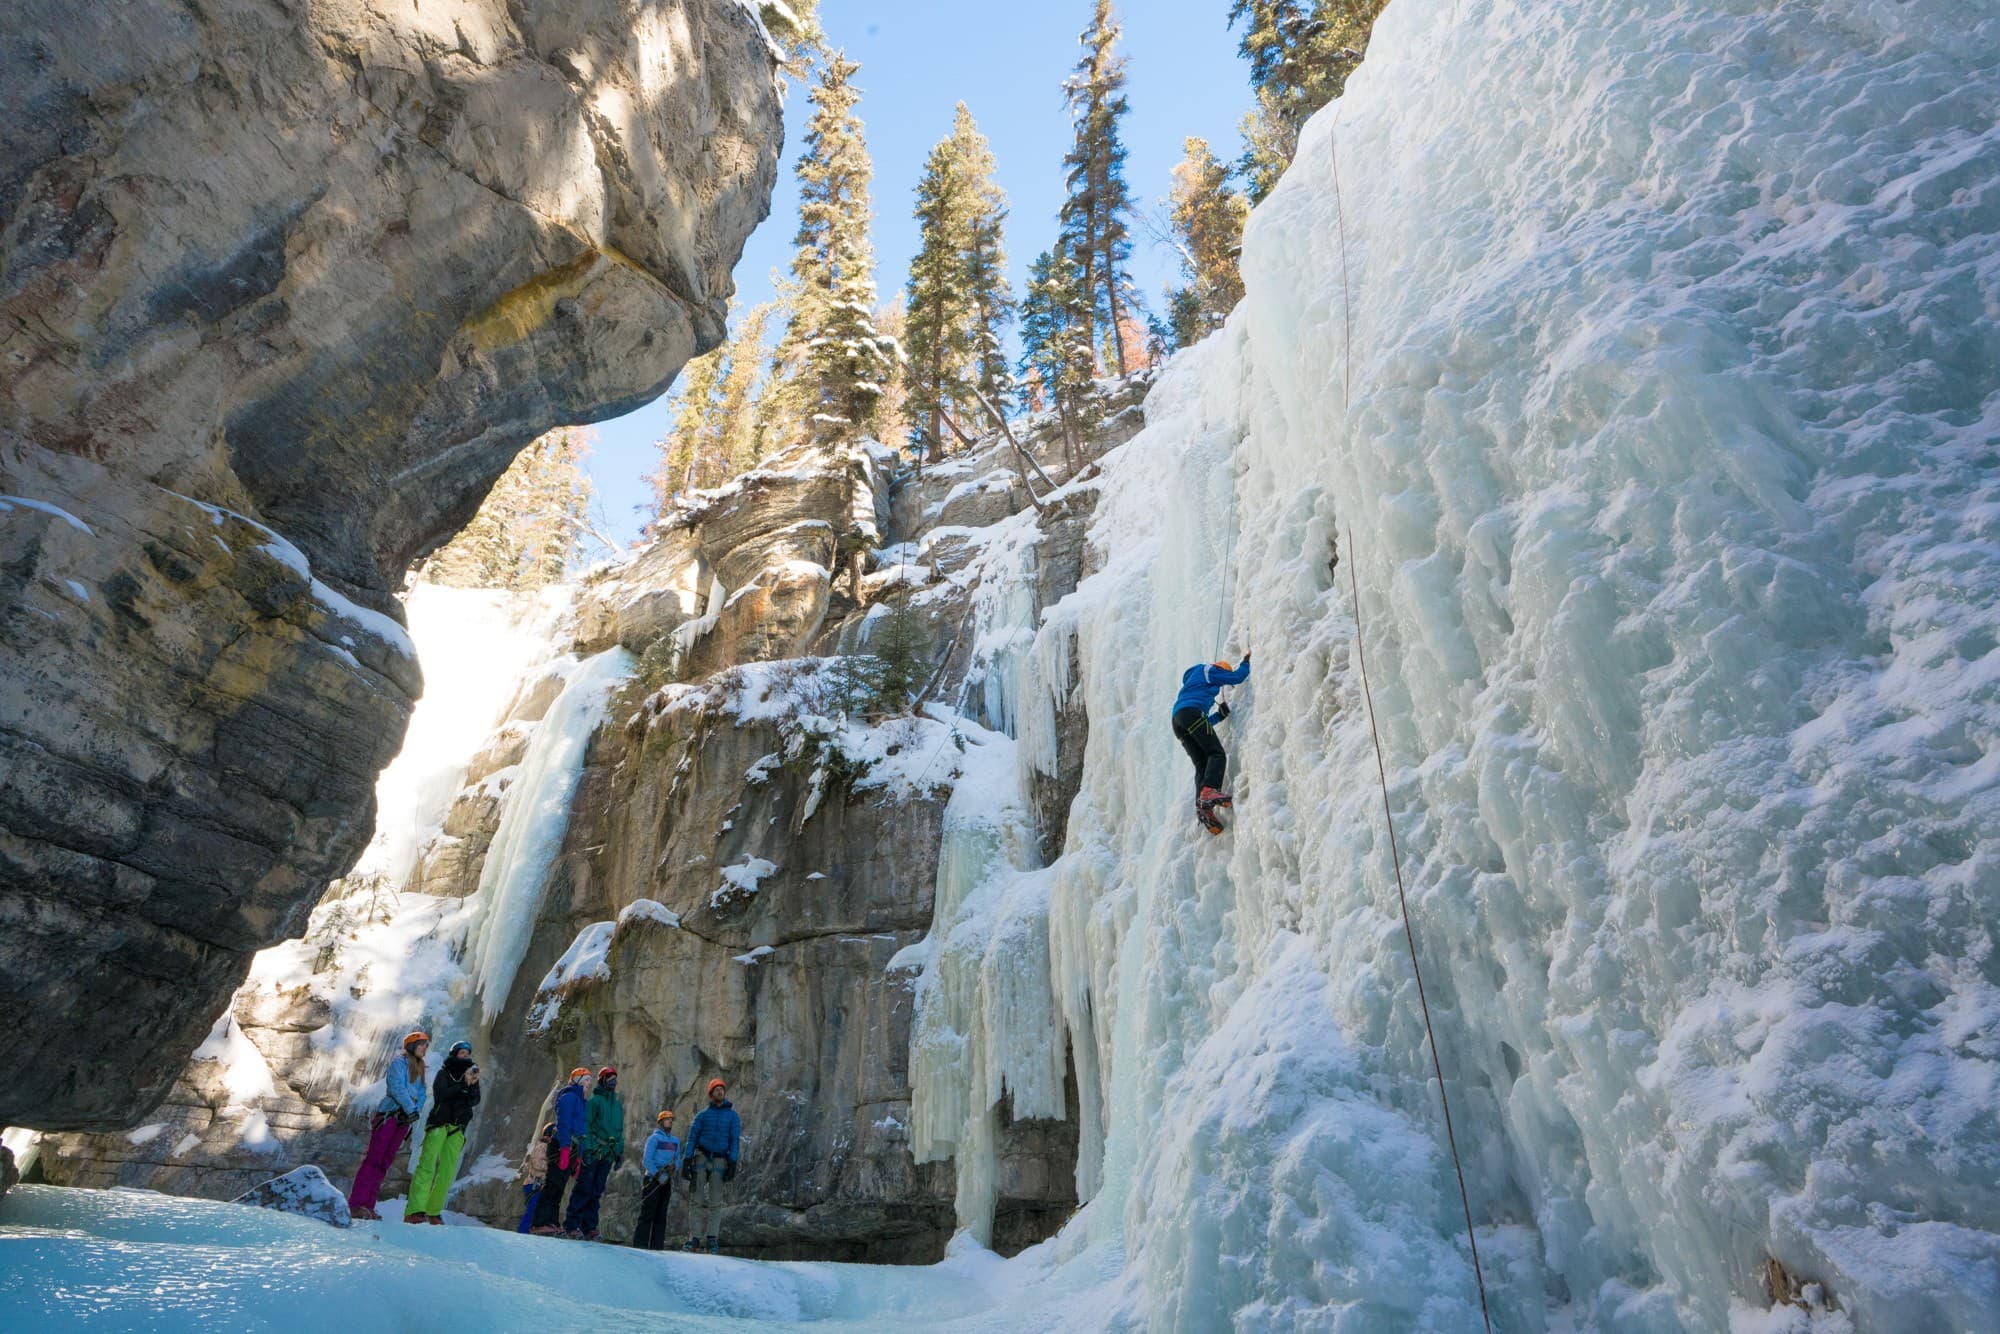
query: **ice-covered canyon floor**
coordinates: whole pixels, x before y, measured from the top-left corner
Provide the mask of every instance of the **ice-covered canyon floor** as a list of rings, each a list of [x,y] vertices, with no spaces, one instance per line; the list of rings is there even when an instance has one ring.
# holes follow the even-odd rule
[[[268,1210],[125,1189],[87,1190],[29,1186],[10,1192],[0,1213],[0,1329],[284,1330],[291,1334],[371,1328],[404,1331],[559,1329],[686,1331],[744,1330],[810,1323],[827,1329],[1005,1331],[1099,1328],[1108,1323],[1122,1257],[1115,1247],[1087,1248],[1058,1258],[1056,1241],[1008,1262],[962,1240],[945,1262],[927,1267],[750,1261],[529,1237],[477,1226],[417,1228],[392,1220],[341,1228]]]

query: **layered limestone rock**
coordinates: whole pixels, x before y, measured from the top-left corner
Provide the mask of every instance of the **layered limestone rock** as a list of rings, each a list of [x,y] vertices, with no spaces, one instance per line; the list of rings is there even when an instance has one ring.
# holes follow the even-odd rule
[[[595,0],[532,8],[493,0],[174,3],[144,0],[109,8],[26,0],[0,20],[0,496],[0,637],[0,1003],[42,1019],[0,1043],[14,1076],[0,1092],[0,1121],[54,1128],[129,1124],[157,1102],[258,948],[298,930],[315,896],[367,840],[371,778],[394,751],[419,683],[392,626],[341,610],[345,600],[389,612],[406,565],[464,523],[518,448],[551,426],[610,417],[658,395],[688,358],[720,341],[733,263],[768,204],[781,132],[772,53],[753,12],[734,0]]]
[[[878,447],[796,452],[695,499],[643,551],[585,583],[555,649],[583,656],[623,647],[641,663],[587,746],[560,851],[532,898],[523,956],[490,1024],[482,1024],[469,978],[409,1001],[359,1036],[343,988],[367,984],[349,961],[321,972],[311,949],[381,892],[350,878],[317,916],[308,942],[268,953],[232,1008],[233,1038],[211,1040],[151,1126],[129,1135],[55,1136],[44,1160],[54,1181],[140,1185],[228,1198],[299,1162],[317,1161],[343,1186],[361,1153],[368,1084],[404,1026],[474,1041],[486,1088],[451,1208],[512,1227],[522,1199],[508,1172],[549,1112],[556,1081],[574,1065],[619,1067],[629,1152],[606,1193],[602,1232],[623,1240],[637,1212],[639,1148],[659,1108],[674,1108],[685,1131],[712,1076],[724,1077],[745,1123],[745,1155],[722,1230],[729,1250],[764,1257],[910,1262],[937,1259],[960,1221],[953,1162],[916,1163],[911,1138],[912,948],[933,930],[944,807],[960,774],[964,728],[1009,726],[993,683],[996,608],[1033,619],[1076,587],[1090,559],[1085,536],[1097,492],[1064,484],[1102,451],[1094,440],[1070,453],[1046,417],[1020,428],[1031,466],[997,435],[915,476]],[[392,922],[348,931],[346,951],[367,955],[376,939],[427,939],[406,972],[429,970],[482,906],[482,872],[509,804],[535,800],[529,750],[574,666],[532,669],[464,772],[464,787],[415,861]],[[1009,1253],[1050,1236],[1076,1207],[1077,1091],[1072,1073],[1061,1117],[1017,1120],[1001,1097],[991,1243]],[[922,621],[922,709],[887,711],[873,703],[862,662],[893,601]],[[1059,846],[1088,722],[1074,701],[1057,712],[1054,764],[1030,793],[1043,846]],[[970,494],[1012,496],[995,523],[977,528],[939,522]],[[1136,427],[1139,386],[1112,388],[1111,435]],[[268,1070],[269,1092],[245,1098],[245,1065]],[[399,1163],[383,1194],[393,1200],[406,1181]],[[685,1225],[685,1199],[672,1205],[670,1228]],[[328,1053],[366,1058],[334,1069]]]

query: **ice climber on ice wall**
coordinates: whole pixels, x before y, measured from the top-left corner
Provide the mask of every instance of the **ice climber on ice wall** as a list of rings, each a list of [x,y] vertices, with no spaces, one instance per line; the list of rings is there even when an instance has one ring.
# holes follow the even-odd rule
[[[1222,832],[1223,826],[1215,811],[1233,806],[1233,799],[1223,788],[1228,757],[1213,727],[1230,716],[1229,705],[1216,699],[1221,688],[1246,682],[1250,673],[1250,653],[1246,651],[1241,666],[1233,669],[1225,662],[1193,665],[1183,673],[1180,690],[1171,712],[1171,728],[1195,767],[1196,819],[1214,835]]]
[[[429,1035],[415,1030],[405,1037],[402,1055],[390,1063],[386,1075],[386,1093],[381,1103],[370,1118],[371,1133],[368,1147],[348,1195],[351,1215],[368,1221],[379,1218],[376,1208],[381,1184],[425,1102],[425,1057],[429,1048]]]

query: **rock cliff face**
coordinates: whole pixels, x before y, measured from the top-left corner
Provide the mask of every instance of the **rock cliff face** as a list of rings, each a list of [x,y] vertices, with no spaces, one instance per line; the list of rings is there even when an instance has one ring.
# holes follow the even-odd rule
[[[1095,494],[1088,482],[1048,495],[1070,472],[1052,422],[1023,432],[1042,479],[999,437],[913,476],[877,447],[786,455],[685,508],[647,549],[583,586],[555,649],[588,655],[622,647],[640,664],[590,740],[559,851],[526,900],[525,951],[488,1023],[465,982],[407,999],[360,1044],[347,992],[362,975],[312,962],[334,919],[375,892],[357,878],[336,886],[305,944],[268,953],[231,1010],[243,1049],[212,1041],[139,1136],[56,1136],[42,1160],[54,1181],[129,1184],[228,1198],[298,1163],[317,1161],[343,1186],[362,1148],[358,1107],[387,1041],[416,1023],[476,1041],[487,1087],[452,1208],[511,1227],[521,1198],[506,1172],[546,1116],[556,1079],[574,1065],[620,1067],[629,1154],[606,1194],[604,1232],[623,1238],[638,1205],[637,1149],[659,1108],[674,1108],[685,1128],[710,1077],[724,1076],[746,1124],[746,1158],[725,1228],[731,1250],[760,1256],[905,1262],[937,1259],[958,1223],[952,1162],[916,1163],[910,1141],[914,947],[932,931],[945,803],[959,777],[966,730],[1010,725],[987,687],[993,606],[1053,606],[1083,577]],[[535,668],[464,773],[464,786],[404,883],[395,932],[443,938],[440,954],[496,888],[489,859],[507,855],[506,810],[533,799],[533,747],[570,668]],[[992,1244],[1008,1253],[1050,1236],[1076,1206],[1077,1092],[1071,1077],[1065,1118],[1015,1120],[1001,1100]],[[877,716],[854,666],[896,600],[922,621],[926,715]],[[1060,841],[1087,721],[1074,705],[1057,720],[1058,764],[1032,795],[1044,843]],[[1121,388],[1086,456],[1138,429],[1142,383]],[[255,1049],[270,1088],[245,1099],[244,1049]],[[358,957],[372,948],[366,927],[345,948]],[[1019,587],[981,587],[1004,569]]]
[[[688,357],[718,342],[741,244],[768,207],[781,131],[771,51],[753,14],[734,0],[591,0],[537,8],[484,0],[75,5],[25,0],[0,20],[0,495],[0,563],[0,970],[0,1003],[42,1018],[0,1042],[15,1076],[0,1093],[0,1121],[54,1128],[130,1124],[157,1101],[258,948],[297,930],[326,879],[344,871],[368,837],[372,776],[394,752],[419,682],[393,624],[350,605],[390,612],[405,566],[465,522],[518,448],[548,427],[609,417],[659,394]]]

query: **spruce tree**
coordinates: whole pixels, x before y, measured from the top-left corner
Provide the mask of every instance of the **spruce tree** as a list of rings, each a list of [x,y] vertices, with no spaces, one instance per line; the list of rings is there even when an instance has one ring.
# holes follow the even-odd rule
[[[720,387],[728,360],[726,347],[691,360],[684,370],[676,415],[667,435],[657,443],[658,466],[648,479],[654,491],[656,518],[665,516],[681,496],[703,484],[721,447]]]
[[[859,66],[838,52],[827,58],[809,98],[814,105],[797,170],[801,190],[800,223],[795,239],[791,320],[779,350],[779,361],[796,363],[807,434],[820,443],[853,442],[870,431],[878,404],[899,367],[902,353],[893,339],[883,335],[874,323],[876,293],[869,236],[871,163],[856,110],[860,92],[851,81]]]
[[[1169,217],[1186,282],[1170,293],[1167,325],[1173,345],[1184,348],[1218,327],[1244,294],[1238,261],[1242,231],[1249,207],[1247,200],[1229,185],[1230,172],[1201,137],[1186,138],[1184,159],[1174,168]]]
[[[763,458],[765,442],[757,432],[758,398],[763,387],[767,329],[778,307],[776,302],[765,302],[746,312],[722,353],[726,364],[717,395],[718,435],[719,455],[730,476],[751,469]]]
[[[1232,0],[1228,22],[1244,27],[1238,50],[1249,62],[1258,106],[1242,123],[1246,149],[1240,164],[1252,203],[1262,202],[1296,154],[1298,135],[1307,118],[1343,92],[1346,80],[1363,58],[1372,27],[1388,0]]]
[[[1029,282],[1021,308],[1022,369],[1057,412],[1063,428],[1066,451],[1075,465],[1080,433],[1089,427],[1088,412],[1095,371],[1095,353],[1084,274],[1080,265],[1060,245],[1054,252],[1042,252],[1031,265]]]
[[[1065,88],[1076,139],[1065,159],[1067,197],[1060,210],[1061,245],[1080,266],[1085,297],[1084,318],[1089,321],[1093,345],[1101,344],[1107,360],[1122,373],[1127,365],[1127,311],[1135,305],[1124,270],[1131,248],[1129,221],[1134,210],[1125,177],[1126,152],[1118,128],[1130,105],[1125,95],[1125,61],[1115,50],[1122,31],[1114,18],[1110,0],[1095,0],[1092,24],[1079,38],[1085,50]]]
[[[915,213],[920,225],[920,249],[911,266],[907,292],[908,409],[913,440],[936,456],[945,438],[943,415],[962,422],[982,412],[975,388],[1004,412],[1013,395],[1003,331],[1013,316],[1013,300],[1006,280],[1003,229],[1007,203],[995,180],[992,151],[963,102],[957,106],[952,134],[933,147],[917,190]]]
[[[452,586],[526,590],[561,581],[577,562],[588,521],[591,488],[582,463],[588,452],[587,436],[576,428],[559,428],[526,447],[495,483],[470,525],[426,561],[421,574],[427,581]]]
[[[943,414],[956,408],[971,357],[969,305],[963,283],[964,257],[970,246],[970,208],[950,137],[933,146],[919,181],[914,212],[919,224],[920,249],[912,259],[906,291],[907,413],[911,421],[912,445],[934,460],[942,454],[944,438]]]

